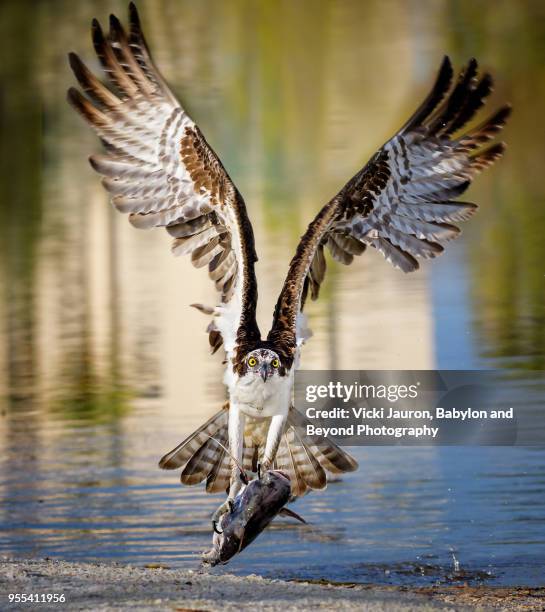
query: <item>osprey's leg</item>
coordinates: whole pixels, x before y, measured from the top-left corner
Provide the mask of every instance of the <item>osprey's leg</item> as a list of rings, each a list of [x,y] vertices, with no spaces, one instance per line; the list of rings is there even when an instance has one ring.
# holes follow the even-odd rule
[[[236,405],[231,405],[229,412],[228,432],[229,434],[229,450],[232,456],[242,465],[244,438],[245,415],[241,413]],[[213,530],[219,533],[217,526],[222,515],[227,512],[231,512],[234,500],[242,485],[240,470],[235,461],[231,460],[231,474],[229,492],[227,499],[219,507],[214,513],[212,517]]]
[[[282,435],[283,435],[287,417],[281,414],[272,417],[267,436],[266,444],[263,458],[258,465],[258,477],[261,478],[261,473],[266,471],[271,468],[276,456]]]

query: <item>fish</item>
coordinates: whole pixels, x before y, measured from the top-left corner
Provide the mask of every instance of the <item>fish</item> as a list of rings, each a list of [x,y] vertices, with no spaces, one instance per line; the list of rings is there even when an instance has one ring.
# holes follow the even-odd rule
[[[256,539],[259,534],[266,528],[277,515],[282,514],[293,517],[306,525],[305,520],[292,510],[285,507],[291,497],[291,486],[289,476],[280,470],[268,470],[255,479],[250,481],[239,493],[233,502],[231,511],[222,515],[219,522],[219,529],[215,529],[211,549],[203,553],[202,558],[203,563],[212,566],[228,563],[234,556],[243,550]]]

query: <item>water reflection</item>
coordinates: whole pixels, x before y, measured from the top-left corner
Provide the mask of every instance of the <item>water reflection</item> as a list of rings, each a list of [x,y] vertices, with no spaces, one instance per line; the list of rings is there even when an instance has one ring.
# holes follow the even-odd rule
[[[535,377],[545,368],[544,186],[540,174],[545,155],[540,103],[545,95],[543,3],[499,4],[492,17],[473,3],[399,2],[170,2],[158,0],[138,3],[157,62],[222,159],[248,202],[257,236],[261,298],[258,314],[265,329],[296,242],[311,216],[404,120],[446,51],[459,63],[474,54],[496,74],[498,86],[492,106],[509,99],[517,110],[505,136],[511,146],[505,159],[473,186],[468,198],[480,202],[482,210],[450,253],[417,275],[403,276],[371,252],[350,269],[332,265],[320,300],[308,311],[315,336],[303,355],[306,368],[410,368],[499,366]],[[223,399],[220,357],[208,357],[203,316],[186,305],[215,300],[207,275],[170,255],[168,238],[160,232],[136,232],[106,205],[106,197],[84,159],[99,146],[65,102],[65,91],[72,81],[64,54],[73,49],[91,60],[90,19],[127,11],[123,1],[33,3],[28,0],[0,4],[2,58],[0,280],[0,425],[3,552],[195,564],[195,554],[208,544],[207,518],[218,501],[197,489],[180,489],[174,475],[156,470],[156,459],[217,408]],[[406,561],[450,569],[453,553],[472,571],[492,571],[494,581],[537,582],[543,556],[543,456],[540,450],[508,449],[358,449],[363,468],[354,476],[300,502],[300,510],[320,528],[310,534],[297,528],[274,528],[234,568],[298,576],[375,580],[381,563],[399,569],[396,580],[407,575]],[[312,565],[318,553],[324,565]]]

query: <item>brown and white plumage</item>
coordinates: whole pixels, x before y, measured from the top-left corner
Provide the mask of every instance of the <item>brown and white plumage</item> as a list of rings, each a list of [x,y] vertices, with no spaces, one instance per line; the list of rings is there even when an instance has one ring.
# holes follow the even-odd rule
[[[282,435],[277,454],[272,467],[283,470],[290,478],[293,496],[301,496],[311,489],[317,490],[325,488],[327,481],[327,472],[336,474],[355,470],[358,464],[331,440],[305,434],[306,419],[292,407],[289,411],[286,428]],[[206,480],[206,489],[208,493],[225,492],[228,488],[231,475],[231,459],[225,448],[228,444],[227,429],[229,404],[226,405],[197,430],[161,459],[160,466],[164,469],[182,469],[180,480],[184,485],[196,485]],[[248,422],[244,432],[244,447],[242,467],[249,472],[256,472],[258,463],[262,458],[269,423],[267,419]]]
[[[257,285],[254,266],[257,260],[252,229],[243,200],[219,159],[156,69],[143,36],[136,8],[131,4],[129,10],[130,31],[126,32],[116,17],[110,17],[110,30],[106,35],[95,19],[92,29],[94,47],[108,81],[105,85],[72,53],[69,61],[82,90],[69,89],[68,100],[99,135],[106,153],[89,158],[116,208],[137,228],[164,227],[174,239],[172,249],[175,255],[190,255],[195,267],[206,267],[221,297],[217,307],[195,306],[213,318],[207,330],[213,353],[223,345],[228,360],[224,380],[229,392],[229,403],[160,461],[161,468],[182,468],[181,482],[190,485],[206,481],[207,492],[236,491],[236,477],[231,455],[253,472],[259,464],[282,469],[290,475],[293,496],[326,486],[327,474],[356,470],[357,462],[330,440],[306,435],[305,418],[293,408],[293,378],[306,334],[302,312],[308,292],[316,300],[326,272],[326,251],[342,264],[349,264],[369,246],[378,249],[390,263],[406,272],[417,270],[419,259],[432,259],[444,251],[444,244],[460,234],[456,223],[466,220],[477,210],[474,204],[456,201],[477,173],[492,164],[504,151],[503,143],[488,145],[502,128],[511,110],[506,105],[477,127],[461,132],[487,99],[493,83],[488,73],[478,79],[476,60],[471,60],[452,86],[453,71],[450,61],[445,57],[432,91],[404,126],[395,134],[316,216],[301,239],[275,308],[272,329],[263,341],[256,320]]]
[[[174,240],[171,248],[175,255],[190,255],[195,267],[208,267],[209,274],[221,296],[221,303],[216,312],[215,324],[210,327],[210,342],[215,352],[224,340],[229,351],[235,346],[237,329],[244,323],[244,336],[259,337],[255,316],[257,293],[254,264],[257,259],[252,229],[243,200],[218,158],[196,125],[184,110],[154,65],[143,35],[135,6],[130,4],[130,28],[127,34],[115,16],[110,16],[110,31],[105,35],[98,21],[93,20],[92,37],[95,50],[109,82],[108,87],[89,71],[76,54],[69,54],[70,64],[85,95],[73,87],[68,92],[68,100],[99,135],[107,154],[90,156],[91,166],[103,176],[102,184],[110,194],[112,203],[120,212],[128,213],[131,224],[142,229],[165,227]]]
[[[121,212],[128,214],[130,223],[141,229],[164,227],[174,239],[172,249],[175,255],[190,255],[195,267],[207,266],[209,275],[221,293],[221,304],[214,308],[196,307],[214,316],[208,330],[213,353],[223,345],[231,359],[239,361],[260,338],[255,316],[257,293],[254,265],[257,260],[252,229],[243,200],[218,158],[196,125],[184,110],[154,65],[142,32],[136,7],[131,3],[129,10],[130,26],[128,34],[115,16],[110,16],[110,31],[105,35],[98,21],[93,20],[92,37],[95,51],[108,79],[108,86],[103,84],[74,53],[69,55],[70,65],[85,95],[73,87],[68,92],[68,100],[98,134],[106,150],[105,155],[93,155],[90,159],[92,167],[103,176],[102,183],[111,196],[112,204]],[[226,491],[231,477],[231,458],[223,448],[228,442],[227,429],[229,414],[223,409],[161,461],[162,467],[183,467],[181,481],[188,485],[206,481],[209,492]],[[244,438],[244,465],[255,472],[257,460],[262,459],[270,418],[247,422]],[[298,455],[287,432],[280,441],[281,457]],[[326,486],[323,471],[318,465],[318,477],[307,477],[314,488]],[[294,487],[294,493],[302,494],[307,487]],[[309,467],[315,469],[315,459]]]
[[[295,355],[297,348],[297,322],[309,291],[312,299],[316,299],[326,271],[324,249],[328,249],[333,259],[348,265],[369,246],[376,248],[393,265],[406,273],[419,269],[418,259],[432,259],[443,252],[444,244],[458,236],[461,230],[454,224],[468,219],[477,209],[476,204],[455,201],[467,188],[476,174],[489,166],[504,153],[504,142],[486,146],[503,127],[511,111],[508,105],[502,107],[480,125],[460,135],[455,135],[469,122],[484,103],[492,88],[492,80],[489,74],[477,78],[477,61],[472,59],[460,73],[455,85],[451,86],[453,74],[450,60],[445,56],[434,86],[428,96],[407,122],[342,189],[333,199],[322,208],[301,239],[276,306],[273,324],[268,339],[283,346],[285,352]]]

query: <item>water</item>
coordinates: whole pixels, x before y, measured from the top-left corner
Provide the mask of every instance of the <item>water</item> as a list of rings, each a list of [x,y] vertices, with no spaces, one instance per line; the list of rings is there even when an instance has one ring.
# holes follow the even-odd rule
[[[481,212],[444,256],[415,275],[403,276],[372,252],[347,269],[331,265],[321,299],[308,310],[315,335],[304,352],[304,368],[403,369],[500,367],[526,381],[540,380],[545,366],[545,205],[541,169],[545,160],[541,107],[545,86],[542,64],[544,13],[540,2],[496,6],[493,21],[467,1],[454,4],[378,2],[362,3],[158,2],[139,2],[155,57],[222,159],[248,202],[259,249],[260,319],[265,329],[296,242],[312,215],[404,120],[426,88],[442,54],[447,51],[458,64],[475,53],[498,79],[491,108],[509,99],[517,109],[505,136],[511,146],[505,159],[473,185],[468,197],[481,204]],[[159,471],[156,460],[215,411],[223,401],[221,356],[208,357],[204,317],[186,304],[215,300],[207,275],[170,255],[166,235],[135,231],[106,205],[106,198],[85,160],[98,144],[63,100],[71,81],[64,56],[69,49],[92,58],[87,30],[91,17],[125,13],[124,2],[69,3],[56,0],[48,3],[2,3],[3,87],[0,252],[0,554],[110,560],[195,568],[210,539],[209,516],[222,499],[197,488],[180,488],[177,473]],[[541,585],[545,574],[545,454],[542,448],[377,448],[354,448],[361,470],[298,502],[295,509],[313,525],[309,529],[281,519],[226,569],[231,572],[291,578],[396,584],[469,583]]]

